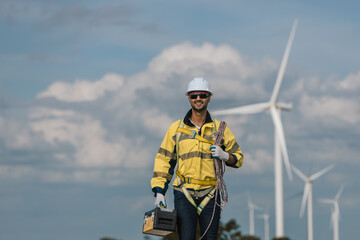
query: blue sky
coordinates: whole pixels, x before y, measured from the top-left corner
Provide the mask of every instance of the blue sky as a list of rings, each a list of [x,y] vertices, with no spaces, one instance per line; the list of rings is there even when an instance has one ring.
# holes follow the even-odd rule
[[[150,188],[154,156],[170,123],[182,117],[189,108],[184,92],[188,81],[195,76],[206,76],[215,92],[208,110],[213,110],[261,102],[269,99],[293,21],[297,18],[299,22],[279,98],[282,102],[293,102],[293,110],[282,114],[290,161],[308,176],[334,163],[336,168],[314,182],[314,239],[332,239],[332,231],[329,227],[331,207],[317,203],[317,199],[334,197],[341,185],[345,185],[340,201],[340,239],[349,239],[359,235],[357,217],[360,213],[360,192],[358,188],[360,119],[359,96],[360,89],[359,4],[355,1],[137,1],[21,1],[1,0],[0,5],[0,232],[0,239],[97,239],[107,236],[125,240],[142,239],[141,228],[143,213],[152,208],[154,200]],[[251,195],[256,204],[268,208],[270,215],[270,234],[274,236],[273,155],[273,128],[270,115],[263,113],[249,116],[218,117],[229,124],[245,154],[244,166],[239,170],[228,169],[226,176],[230,200],[224,211],[223,222],[235,217],[245,235],[249,230],[247,206],[247,196]],[[291,183],[284,173],[285,217],[285,234],[293,239],[306,239],[306,217],[299,219],[301,197],[296,197],[303,189],[303,183],[296,175]],[[258,236],[263,237],[263,223],[257,218],[255,229]],[[167,199],[172,208],[172,193],[168,190]]]

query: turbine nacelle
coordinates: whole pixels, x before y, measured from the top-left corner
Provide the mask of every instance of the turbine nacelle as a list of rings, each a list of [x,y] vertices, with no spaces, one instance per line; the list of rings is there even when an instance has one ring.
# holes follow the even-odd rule
[[[293,105],[292,103],[288,103],[278,102],[279,103],[275,103],[276,108],[279,109],[287,111],[290,111],[292,109]]]

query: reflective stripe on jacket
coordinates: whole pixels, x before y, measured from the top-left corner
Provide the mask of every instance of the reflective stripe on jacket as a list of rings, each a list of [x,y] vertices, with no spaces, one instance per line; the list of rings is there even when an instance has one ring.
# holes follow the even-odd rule
[[[212,181],[216,179],[214,171],[214,161],[210,149],[211,144],[191,137],[184,133],[180,133],[179,146],[179,153],[178,170],[181,175],[186,178],[190,178],[200,180],[208,180]],[[175,173],[176,160],[177,156],[175,147],[177,130],[181,120],[179,120],[170,125],[166,134],[155,158],[154,173],[151,182],[152,191],[155,193],[159,192],[165,194],[168,188],[168,185]],[[183,128],[196,131],[201,136],[206,139],[214,141],[217,135],[217,132],[220,125],[220,121],[214,119],[215,123],[213,121],[209,113],[207,113],[207,119],[199,131],[190,121],[191,109],[184,118],[184,124]],[[223,138],[220,145],[225,151],[234,156],[237,162],[230,167],[238,168],[242,165],[243,159],[243,155],[239,146],[237,143],[235,137],[227,125],[224,132]],[[199,190],[211,187],[211,186],[187,183],[185,183],[185,187],[189,189]],[[173,185],[178,186],[177,180],[175,180]]]

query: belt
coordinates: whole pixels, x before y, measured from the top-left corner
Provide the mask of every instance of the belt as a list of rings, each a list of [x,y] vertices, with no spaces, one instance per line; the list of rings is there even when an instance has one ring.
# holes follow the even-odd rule
[[[207,186],[211,185],[212,186],[216,186],[217,182],[216,180],[202,180],[186,177],[182,176],[178,170],[177,169],[176,174],[180,179],[182,183],[193,184],[203,185]]]

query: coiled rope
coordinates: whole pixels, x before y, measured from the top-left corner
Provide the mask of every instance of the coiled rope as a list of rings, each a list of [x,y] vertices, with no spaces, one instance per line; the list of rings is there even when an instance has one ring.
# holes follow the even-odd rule
[[[216,189],[215,194],[215,201],[212,216],[209,224],[206,230],[199,240],[200,240],[205,236],[209,229],[212,223],[214,217],[216,206],[220,206],[220,216],[222,213],[222,211],[228,201],[228,194],[225,181],[224,182],[223,176],[225,172],[225,162],[221,160],[214,158],[214,168],[217,181]],[[219,146],[221,142],[226,126],[226,123],[222,120],[219,127],[219,130],[216,138],[214,144],[215,145]],[[219,193],[220,190],[220,203],[221,204],[217,203],[217,197]]]
[[[217,180],[217,191],[220,190],[221,201],[220,205],[222,211],[228,201],[228,194],[225,181],[224,182],[223,176],[225,172],[225,162],[221,160],[215,159],[214,160],[215,169],[215,173]],[[218,134],[214,143],[214,145],[218,145],[219,146],[223,136],[226,127],[226,123],[223,121],[221,121]]]

